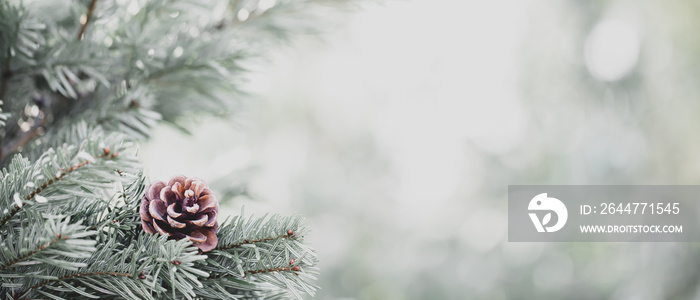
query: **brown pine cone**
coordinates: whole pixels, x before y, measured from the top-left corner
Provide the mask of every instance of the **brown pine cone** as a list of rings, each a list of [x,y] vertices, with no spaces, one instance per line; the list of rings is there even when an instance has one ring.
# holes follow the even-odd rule
[[[146,193],[141,203],[140,214],[142,221],[142,226],[145,231],[152,234],[157,232],[161,234],[168,234],[171,239],[177,239],[188,238],[203,252],[211,251],[217,246],[218,240],[216,233],[218,229],[217,215],[219,207],[214,195],[205,182],[199,179],[182,176],[175,176],[166,184],[161,181],[154,182],[146,189]]]

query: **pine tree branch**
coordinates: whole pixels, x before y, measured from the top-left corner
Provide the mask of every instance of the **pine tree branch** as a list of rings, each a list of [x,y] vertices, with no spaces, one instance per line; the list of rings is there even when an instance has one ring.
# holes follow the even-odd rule
[[[300,269],[296,267],[286,266],[287,267],[282,267],[266,269],[250,270],[246,271],[245,274],[249,274],[268,273],[276,272],[291,271],[296,271],[300,270]]]
[[[36,290],[50,283],[63,281],[74,278],[93,277],[105,276],[124,277],[132,278],[134,275],[130,274],[116,272],[86,272],[82,273],[77,273],[59,277],[55,279],[43,281],[29,288],[25,291],[21,293],[18,299],[27,299],[22,297],[26,296],[25,295],[34,290]]]
[[[278,1],[270,7],[256,6],[254,2],[238,0],[162,0],[139,2],[138,11],[105,0],[97,12],[96,0],[81,0],[64,11],[40,10],[25,13],[23,7],[0,5],[0,71],[0,99],[10,97],[5,107],[19,109],[31,101],[32,92],[53,95],[36,102],[44,116],[20,132],[14,124],[0,147],[0,157],[8,161],[6,170],[1,171],[0,198],[0,232],[3,236],[0,251],[0,297],[68,299],[84,298],[127,299],[301,299],[301,294],[313,295],[318,288],[313,283],[318,273],[318,259],[314,249],[303,240],[307,230],[300,217],[233,218],[238,222],[222,223],[218,233],[219,247],[203,256],[187,240],[173,241],[164,236],[148,236],[140,230],[138,208],[144,193],[146,179],[130,180],[142,170],[131,151],[133,139],[150,136],[150,131],[161,119],[170,122],[201,115],[225,115],[239,104],[235,96],[245,94],[238,85],[247,63],[260,56],[270,41],[287,39],[295,33],[323,32],[313,24],[322,3],[354,2],[347,0],[300,0]],[[224,8],[228,4],[229,15],[220,25],[205,21],[212,8]],[[103,150],[106,144],[121,155],[112,161]],[[115,42],[91,40],[92,33],[113,38]],[[63,220],[62,227],[73,226],[73,231],[55,228],[55,220]],[[52,8],[41,1],[34,1],[37,8]],[[71,238],[65,241],[54,241],[57,234]],[[12,153],[21,149],[22,154],[12,157]],[[104,18],[106,26],[96,26]],[[82,22],[76,23],[76,10]],[[190,99],[198,99],[194,108]],[[13,27],[17,19],[22,26]]]
[[[57,242],[63,239],[68,239],[68,236],[63,236],[59,234],[57,234],[56,238],[55,238],[51,241],[48,243],[42,245],[36,249],[29,252],[24,255],[18,257],[0,266],[0,272],[4,271],[7,268],[34,255],[50,247]]]
[[[316,251],[303,241],[308,229],[302,223],[302,219],[296,216],[284,217],[276,215],[259,218],[244,218],[242,213],[230,221],[225,221],[219,229],[219,246],[208,255],[207,264],[201,265],[201,269],[209,273],[209,277],[203,280],[206,287],[202,292],[206,299],[219,299],[228,293],[233,294],[244,292],[259,292],[276,294],[285,299],[292,298],[301,299],[301,292],[312,296],[318,288],[312,282],[318,273]]]
[[[78,41],[82,40],[86,29],[92,17],[96,4],[97,0],[92,0],[89,6],[85,21],[82,25],[78,34]]]
[[[249,240],[247,239],[241,242],[232,244],[224,245],[219,244],[215,249],[216,250],[226,250],[241,247],[242,245],[249,244],[253,244],[263,242],[271,241],[277,239],[292,238],[296,238],[296,234],[291,231],[290,229],[291,235],[289,232],[285,235],[281,235],[273,237],[268,237],[266,238]]]
[[[25,200],[29,201],[42,191],[51,185],[64,179],[65,176],[91,163],[89,160],[85,160],[85,161],[72,166],[66,170],[65,169],[57,176],[44,182],[42,185],[34,189],[30,194],[25,197]],[[11,211],[0,219],[0,228],[2,227],[25,206],[21,205],[15,204]],[[110,148],[104,148],[104,154],[95,157],[95,159],[114,158],[118,156],[118,152],[111,153]]]
[[[288,271],[295,272],[295,274],[302,269],[297,266],[287,266],[283,267],[271,268],[266,269],[248,270],[243,273],[247,275],[253,274],[264,273],[283,272]],[[206,280],[213,280],[223,278],[230,274],[228,273],[222,273],[220,274],[212,275],[207,278],[203,279]]]

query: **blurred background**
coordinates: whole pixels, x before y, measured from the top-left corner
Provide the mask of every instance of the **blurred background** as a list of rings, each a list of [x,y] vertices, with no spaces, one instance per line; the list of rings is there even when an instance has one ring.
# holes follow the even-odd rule
[[[507,243],[507,185],[512,184],[697,184],[700,178],[700,135],[695,133],[700,123],[700,18],[700,3],[682,0],[653,1],[435,0],[407,0],[368,5],[338,21],[339,27],[321,38],[298,38],[255,68],[245,88],[251,95],[233,121],[206,119],[199,121],[192,137],[164,125],[140,149],[151,180],[164,180],[177,173],[209,180],[223,203],[223,215],[238,215],[244,205],[246,215],[268,212],[305,215],[314,232],[309,236],[321,259],[320,291],[314,299],[700,299],[700,247],[693,243]],[[216,189],[218,183],[235,183],[235,189]]]

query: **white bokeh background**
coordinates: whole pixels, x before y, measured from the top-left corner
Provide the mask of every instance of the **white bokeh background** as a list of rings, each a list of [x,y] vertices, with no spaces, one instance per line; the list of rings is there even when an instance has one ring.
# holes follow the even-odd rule
[[[508,183],[568,184],[652,182],[660,177],[644,177],[641,170],[657,169],[657,174],[668,174],[640,124],[649,114],[635,108],[634,80],[648,73],[672,84],[677,74],[669,71],[668,50],[662,44],[644,43],[667,37],[644,26],[645,22],[667,22],[652,4],[638,9],[631,1],[610,1],[607,7],[584,10],[572,2],[498,0],[494,1],[416,0],[369,5],[339,23],[345,24],[322,39],[302,38],[283,50],[274,52],[270,61],[255,70],[246,89],[253,94],[232,121],[205,119],[194,127],[195,136],[186,136],[169,127],[159,127],[140,151],[151,180],[164,180],[178,173],[214,181],[223,177],[247,182],[252,197],[225,198],[224,214],[236,215],[244,205],[247,214],[303,214],[313,229],[310,239],[318,250],[321,271],[319,299],[529,299],[535,294],[558,298],[574,293],[578,299],[595,299],[607,294],[622,299],[656,299],[662,289],[645,283],[665,273],[637,273],[635,282],[623,279],[652,253],[663,255],[680,250],[615,244],[598,246],[507,243],[507,213],[505,207]],[[664,183],[690,183],[698,172],[678,172],[689,176],[668,177]],[[651,97],[665,99],[664,83],[649,84]],[[669,139],[676,137],[662,128],[651,132]],[[662,106],[681,113],[685,110],[672,102]],[[576,293],[576,286],[594,288],[596,292]],[[643,47],[651,47],[653,55],[644,56]],[[590,257],[589,253],[609,253],[604,257]],[[650,11],[660,18],[643,19]],[[661,70],[656,58],[666,59]]]
[[[433,240],[445,240],[456,234],[482,251],[488,251],[505,239],[505,214],[494,209],[473,216],[466,202],[480,200],[468,197],[481,182],[480,165],[467,143],[498,153],[510,151],[521,140],[526,122],[517,97],[517,54],[525,23],[526,3],[521,1],[496,1],[479,3],[456,1],[416,1],[373,6],[351,16],[343,28],[325,37],[325,43],[312,39],[297,42],[293,48],[277,53],[269,66],[252,75],[249,89],[256,95],[232,125],[223,121],[203,120],[192,138],[167,127],[160,127],[140,152],[151,179],[165,179],[176,173],[213,180],[232,171],[252,166],[258,167],[250,180],[250,189],[257,199],[254,203],[240,198],[232,202],[227,213],[237,215],[244,204],[248,213],[299,213],[307,216],[315,231],[310,238],[318,249],[322,269],[343,267],[358,244],[364,242],[361,262],[386,281],[367,285],[340,271],[338,275],[346,290],[355,290],[356,294],[334,295],[332,291],[321,290],[324,298],[361,297],[405,298],[401,290],[410,282],[393,274],[415,255],[438,251],[425,261],[415,260],[416,265],[405,270],[420,270],[445,261],[448,249],[426,246]],[[298,206],[306,200],[301,189],[312,189],[311,193],[336,209],[317,211]],[[364,229],[358,223],[378,227],[376,235],[364,236]],[[492,231],[478,230],[483,221],[494,226]],[[464,273],[464,280],[482,278]],[[491,284],[494,278],[476,281]],[[411,232],[412,237],[399,237]]]

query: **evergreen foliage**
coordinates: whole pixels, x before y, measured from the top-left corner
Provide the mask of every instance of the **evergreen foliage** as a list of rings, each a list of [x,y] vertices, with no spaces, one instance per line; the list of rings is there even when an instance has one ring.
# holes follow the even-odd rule
[[[153,126],[165,121],[187,132],[189,123],[204,116],[230,116],[239,106],[247,63],[264,56],[267,48],[298,33],[313,33],[324,27],[322,15],[352,4],[350,0],[79,0],[73,1],[11,0],[0,2],[0,161],[2,167],[0,189],[0,299],[290,299],[315,294],[316,253],[303,239],[308,230],[299,217],[266,216],[259,218],[236,216],[221,223],[218,248],[203,254],[186,239],[169,241],[166,236],[148,234],[142,231],[138,209],[148,183],[138,162],[135,141],[150,137]]]

